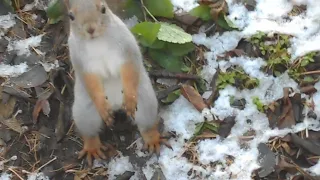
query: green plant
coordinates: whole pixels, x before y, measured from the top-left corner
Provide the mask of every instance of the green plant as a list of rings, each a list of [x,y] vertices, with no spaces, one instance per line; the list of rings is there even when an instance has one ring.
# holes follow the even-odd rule
[[[259,48],[260,51],[262,55],[264,55],[267,60],[267,64],[266,68],[272,71],[274,75],[278,76],[279,75],[283,72],[289,68],[290,61],[291,57],[287,50],[290,46],[289,37],[288,35],[281,34],[277,34],[272,37],[268,37],[265,33],[261,32],[258,32],[250,38],[251,43]]]
[[[148,54],[152,59],[156,63],[167,70],[173,72],[177,72],[188,71],[189,69],[183,61],[183,57],[194,50],[195,46],[192,42],[192,36],[184,31],[183,29],[173,24],[166,23],[162,22],[141,22],[134,26],[131,30],[136,36],[141,45],[148,48]]]
[[[235,69],[232,69],[232,71],[227,71],[226,73],[220,72],[219,76],[218,74],[217,85],[219,89],[221,89],[225,88],[228,85],[233,85],[240,89],[251,89],[259,85],[259,81],[257,78],[253,78],[249,76],[245,73],[243,69],[239,68]]]
[[[253,102],[256,106],[258,110],[258,111],[263,112],[267,109],[267,106],[262,103],[259,98],[255,96],[256,97],[252,97],[252,100]]]

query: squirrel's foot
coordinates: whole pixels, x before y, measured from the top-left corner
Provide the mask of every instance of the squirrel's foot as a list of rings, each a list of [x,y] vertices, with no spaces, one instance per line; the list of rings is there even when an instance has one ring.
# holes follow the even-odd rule
[[[106,101],[108,100],[104,100],[98,108],[99,113],[101,116],[101,117],[105,123],[106,125],[110,127],[112,125],[113,121],[113,111],[108,102]]]
[[[92,167],[92,156],[97,159],[107,159],[107,158],[103,152],[102,153],[101,149],[106,151],[109,148],[106,146],[102,145],[102,144],[98,135],[94,137],[91,137],[83,136],[83,143],[84,141],[83,149],[79,152],[78,156],[78,160],[79,159],[83,158],[86,153],[87,155],[87,161],[89,166]]]
[[[144,141],[144,144],[143,149],[145,150],[149,150],[150,153],[152,153],[156,152],[157,155],[160,155],[160,144],[163,144],[169,148],[172,149],[171,145],[169,144],[168,140],[161,137],[159,132],[156,127],[153,128],[144,132],[141,132],[142,137]]]
[[[137,109],[137,100],[136,96],[132,95],[131,96],[125,95],[124,97],[124,101],[122,107],[125,111],[127,115],[128,116],[134,119],[135,117],[135,113]]]

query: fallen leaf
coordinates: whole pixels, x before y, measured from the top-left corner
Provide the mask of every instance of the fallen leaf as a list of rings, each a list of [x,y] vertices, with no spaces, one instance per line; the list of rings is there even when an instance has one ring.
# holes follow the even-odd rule
[[[129,180],[135,173],[136,172],[126,171],[122,174],[121,175],[117,175],[115,180]]]
[[[1,116],[0,118],[0,122],[5,125],[12,130],[19,133],[21,135],[25,133],[28,129],[24,127],[22,127],[22,123],[21,123],[16,119],[16,115],[17,117],[18,113],[21,113],[21,110],[19,110],[11,117],[13,118],[5,119],[1,119]]]
[[[24,98],[29,98],[33,97],[24,90],[25,89],[20,88],[16,85],[12,84],[8,85],[4,85],[3,90],[3,92],[6,92],[8,94],[19,97]]]
[[[243,51],[245,50],[239,49],[235,49],[227,52],[222,56],[218,56],[217,60],[218,59],[225,59],[233,57],[237,57],[242,56],[247,54]]]
[[[219,93],[217,85],[217,81],[219,76],[218,76],[220,72],[220,71],[219,67],[218,69],[215,74],[214,74],[210,83],[210,85],[212,89],[211,91],[212,91],[211,95],[210,96],[206,101],[207,106],[212,106],[213,102],[215,101],[218,96]]]
[[[306,150],[316,155],[320,156],[320,150],[319,152],[320,146],[320,145],[318,145],[309,141],[310,140],[304,139],[303,139],[297,135],[292,133],[291,136],[292,143],[293,143],[297,146]]]
[[[280,172],[280,171],[284,170],[290,173],[291,174],[296,174],[297,172],[296,166],[288,162],[289,161],[285,156],[281,155],[279,156],[278,157],[278,161],[276,170],[277,170],[279,174]]]
[[[11,96],[7,102],[8,103],[4,103],[0,102],[0,117],[4,118],[5,119],[9,118],[12,114],[16,103],[16,98]],[[1,91],[0,93],[2,93]]]
[[[181,94],[190,102],[191,102],[196,109],[201,113],[204,108],[208,108],[208,107],[204,101],[202,97],[192,86],[188,85],[182,85],[180,89],[181,90]]]
[[[260,165],[261,166],[259,171],[258,172],[259,177],[261,177],[262,178],[267,176],[275,170],[276,161],[276,157],[275,155],[266,144],[262,143],[261,142],[258,146],[258,147],[259,152],[258,161]]]
[[[281,129],[285,128],[290,127],[296,124],[296,122],[293,109],[292,106],[292,104],[289,97],[289,88],[284,88],[283,91],[284,91],[283,104],[283,109],[282,114],[279,118],[278,121],[278,125],[279,129]]]
[[[222,137],[225,138],[230,134],[231,130],[235,123],[235,116],[230,116],[226,118],[220,123],[220,125],[218,130],[218,134]]]
[[[14,77],[10,79],[10,81],[20,87],[25,88],[29,88],[39,86],[43,84],[47,79],[47,73],[43,67],[42,65],[36,65],[34,66],[26,72],[17,77]]]
[[[34,107],[32,115],[33,119],[33,123],[36,124],[38,119],[39,113],[42,111],[44,115],[49,116],[50,112],[50,105],[48,100],[47,99],[53,94],[54,90],[49,88],[47,90],[43,90],[43,89],[39,87],[35,87],[36,92],[38,99],[36,102],[35,107]]]
[[[39,114],[42,110],[44,113],[43,109],[45,109],[45,110],[48,114],[48,110],[50,113],[50,106],[48,101],[46,100],[38,100],[36,103],[35,107],[34,107],[32,115],[33,119],[33,123],[36,124],[38,119]]]

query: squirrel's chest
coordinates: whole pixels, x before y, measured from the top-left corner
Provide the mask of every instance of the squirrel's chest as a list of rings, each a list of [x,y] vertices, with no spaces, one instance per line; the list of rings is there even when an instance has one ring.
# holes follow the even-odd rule
[[[118,77],[120,74],[121,67],[125,60],[122,53],[120,48],[115,45],[111,45],[107,43],[98,41],[98,42],[93,43],[86,45],[84,53],[84,59],[87,59],[88,65],[89,66],[84,68],[89,68],[90,71],[100,75],[101,76],[105,78],[112,77]]]

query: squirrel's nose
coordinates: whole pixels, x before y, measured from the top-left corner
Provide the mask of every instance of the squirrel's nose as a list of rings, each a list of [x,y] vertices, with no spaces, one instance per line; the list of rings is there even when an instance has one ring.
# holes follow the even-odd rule
[[[95,30],[94,28],[90,27],[87,29],[87,31],[89,34],[93,34]]]

